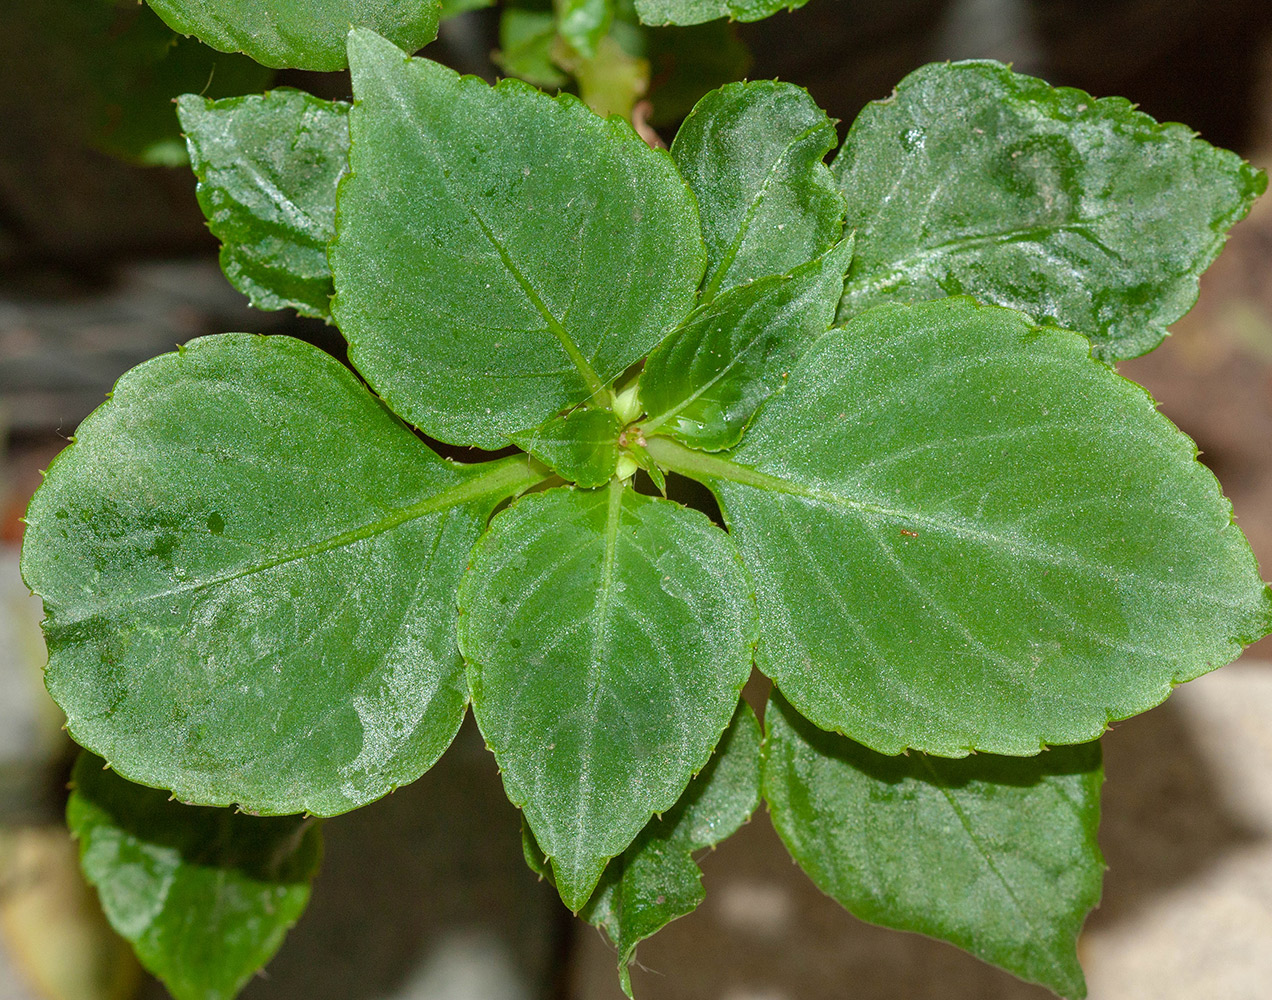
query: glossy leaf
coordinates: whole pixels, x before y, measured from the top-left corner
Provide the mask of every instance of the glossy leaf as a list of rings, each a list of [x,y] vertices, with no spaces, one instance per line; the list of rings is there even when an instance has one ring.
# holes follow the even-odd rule
[[[655,813],[671,809],[694,774],[704,767],[731,716],[750,670],[755,631],[752,589],[729,538],[699,513],[664,500],[641,496],[615,479],[605,490],[557,489],[527,496],[496,517],[476,549],[460,590],[460,645],[466,658],[476,720],[498,760],[508,796],[520,808],[552,865],[562,899],[577,912],[589,898],[609,859],[621,853]]]
[[[725,17],[746,22],[760,20],[782,10],[794,10],[804,5],[808,0],[635,0],[635,6],[642,22],[652,25],[691,25]]]
[[[837,143],[834,124],[803,89],[774,80],[729,84],[705,96],[682,125],[671,147],[672,156],[698,199],[709,262],[702,297],[706,302],[723,290],[763,276],[785,273],[817,256],[837,242],[843,231],[844,205],[823,158]]]
[[[183,801],[270,813],[334,814],[362,805],[421,775],[448,746],[464,715],[467,692],[455,639],[454,591],[470,550],[495,503],[538,478],[519,457],[473,469],[441,460],[381,405],[348,370],[315,348],[290,338],[229,334],[197,340],[137,367],[120,380],[111,399],[81,424],[75,442],[56,459],[29,509],[21,567],[27,583],[44,601],[50,658],[45,679],[77,742],[103,756],[126,778],[172,790]]]
[[[350,359],[397,413],[437,439],[492,448],[503,446],[506,437],[591,397],[650,349],[689,312],[704,263],[694,200],[665,152],[650,149],[624,121],[600,119],[571,96],[553,99],[513,79],[492,87],[425,60],[412,60],[370,32],[353,32],[350,44],[356,104],[351,116],[353,174],[340,186],[336,241],[330,254],[337,290],[333,312],[350,345]]]
[[[857,231],[857,257],[846,289],[841,319],[879,303],[920,300],[959,294],[1018,309],[1090,336],[1100,357],[1111,360],[1139,355],[1157,347],[1167,330],[1196,301],[1198,277],[1218,254],[1228,230],[1266,187],[1266,176],[1230,152],[1213,148],[1181,124],[1159,125],[1122,98],[1100,99],[1012,72],[999,63],[985,62],[928,65],[907,77],[887,100],[871,104],[859,115],[832,167],[850,207],[846,226]]]
[[[611,861],[597,889],[579,915],[605,930],[617,947],[620,982],[627,996],[632,997],[629,966],[635,959],[635,946],[674,920],[693,911],[706,898],[694,853],[716,845],[737,831],[757,807],[760,794],[760,728],[750,707],[742,701],[708,766],[695,777],[672,810],[651,821],[621,856]]]
[[[178,33],[195,36],[207,45],[224,52],[242,52],[268,67],[329,71],[346,67],[346,37],[352,27],[374,30],[404,49],[414,52],[435,38],[441,13],[441,0],[274,0],[268,4],[257,0],[146,0],[159,16]]]
[[[212,101],[189,93],[178,101],[178,113],[188,142],[191,164],[198,178],[197,197],[214,235],[222,241],[221,266],[229,281],[261,309],[293,308],[306,316],[327,317],[333,288],[325,251],[334,234],[336,185],[346,168],[349,142],[346,104],[320,100],[297,90],[279,89],[263,95]]]
[[[596,56],[598,44],[607,33],[612,22],[614,13],[612,0],[554,0],[557,32],[577,53],[585,57]]]
[[[608,410],[578,409],[561,416],[555,417],[540,427],[510,435],[512,441],[568,481],[584,487],[596,487],[604,484],[613,476],[619,457],[618,440],[622,427],[614,413]]]
[[[689,451],[664,439],[650,439],[649,453],[665,467],[709,481],[756,583],[762,625],[757,663],[805,717],[887,754],[913,748],[953,757],[975,750],[1029,756],[1045,743],[1077,743],[1098,737],[1110,720],[1125,718],[1163,701],[1173,686],[1224,664],[1272,627],[1272,597],[1211,473],[1194,460],[1194,445],[1158,413],[1146,392],[1090,358],[1084,338],[966,298],[872,310],[818,342],[764,407],[728,460]]]
[[[851,236],[819,258],[794,270],[790,275],[768,277],[727,291],[698,311],[651,353],[640,379],[640,399],[649,416],[642,424],[645,435],[658,431],[697,448],[713,451],[736,445],[746,425],[763,400],[781,387],[791,368],[811,345],[831,328],[843,287],[843,279],[853,255]]]
[[[771,699],[766,714],[764,789],[775,828],[798,863],[821,889],[863,920],[948,941],[1026,980],[1041,984],[1068,998],[1085,997],[1086,989],[1075,946],[1085,916],[1099,900],[1104,866],[1097,839],[1102,771],[1099,743],[1060,747],[1030,758],[983,755],[953,761],[917,753],[889,758],[842,737],[819,729],[798,715],[779,695]]]
[[[79,842],[81,866],[88,882],[96,887],[104,912],[115,930],[132,944],[143,966],[161,979],[175,1000],[231,1000],[261,966],[271,959],[306,906],[321,852],[319,828],[315,821],[298,818],[257,818],[222,809],[194,808],[170,801],[166,792],[135,785],[104,769],[100,758],[82,752],[74,770],[66,817],[72,834]]]

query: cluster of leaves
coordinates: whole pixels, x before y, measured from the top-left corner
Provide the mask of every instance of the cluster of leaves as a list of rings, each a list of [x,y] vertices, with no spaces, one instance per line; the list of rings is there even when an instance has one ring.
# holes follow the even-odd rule
[[[28,513],[23,576],[45,603],[49,687],[76,738],[124,777],[80,763],[70,818],[109,916],[178,998],[233,995],[300,912],[317,851],[314,825],[185,806],[236,806],[248,814],[336,816],[418,778],[448,747],[470,706],[524,820],[526,860],[617,944],[623,986],[636,944],[702,899],[695,853],[730,835],[764,799],[793,857],[823,889],[866,920],[932,934],[1069,997],[1084,992],[1073,942],[1100,889],[1098,735],[1272,630],[1272,600],[1226,502],[1189,441],[1106,363],[1151,349],[1196,297],[1197,278],[1266,181],[1244,162],[1114,100],[1056,89],[988,61],[924,67],[860,115],[831,164],[835,126],[799,87],[770,82],[725,85],[698,103],[667,152],[649,148],[626,122],[511,80],[493,86],[407,54],[423,34],[349,33],[352,107],[288,90],[218,101],[188,95],[179,105],[204,206],[230,280],[262,308],[294,308],[338,325],[358,375],[298,340],[237,334],[203,338],[130,371],[53,464]],[[186,27],[269,58],[297,36],[251,29],[242,3],[182,4]],[[668,476],[706,484],[727,527],[664,497]],[[762,722],[738,698],[754,664],[775,683]],[[466,465],[440,457],[429,441],[518,453]],[[190,918],[213,897],[238,916],[213,927]]]

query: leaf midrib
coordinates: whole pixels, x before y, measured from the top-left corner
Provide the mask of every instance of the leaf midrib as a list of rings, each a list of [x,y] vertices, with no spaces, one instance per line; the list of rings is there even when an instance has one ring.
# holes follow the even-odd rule
[[[826,126],[826,122],[818,122],[793,137],[774,158],[761,183],[757,188],[746,208],[735,239],[728,248],[711,280],[703,289],[700,300],[704,303],[710,302],[718,293],[725,277],[735,260],[774,179],[777,175],[778,168],[785,163],[790,152],[808,137]]]
[[[420,145],[433,163],[448,192],[467,211],[486,239],[499,256],[501,261],[543,319],[579,372],[592,395],[598,395],[605,386],[594,369],[557,318],[547,306],[533,286],[516,265],[506,247],[501,243],[473,205],[464,196],[467,189],[452,182],[440,157],[431,144],[426,141]],[[425,138],[429,132],[419,123],[413,108],[399,88],[389,88],[391,99],[405,119],[416,125],[420,135]]]
[[[215,587],[352,544],[385,533],[407,522],[493,495],[513,492],[524,485],[530,485],[547,477],[550,473],[535,468],[528,456],[518,455],[490,464],[491,468],[414,504],[399,509],[373,522],[304,546],[279,553],[267,559],[201,580],[189,581],[168,589],[144,595],[128,595],[126,604],[156,600]],[[115,604],[75,618],[65,618],[50,612],[48,628],[64,629],[114,613],[119,608]]]
[[[717,480],[747,486],[764,492],[781,494],[859,512],[871,520],[889,519],[920,528],[989,545],[1010,547],[1016,556],[1049,561],[1087,572],[1106,574],[1108,568],[1072,549],[1041,547],[1035,539],[1016,535],[1008,535],[913,510],[879,504],[774,476],[715,455],[688,448],[668,438],[659,436],[648,439],[646,447],[652,458],[666,469],[702,481]],[[1179,593],[1184,589],[1173,580],[1135,575],[1136,585]],[[1241,603],[1223,599],[1206,591],[1188,590],[1189,599],[1214,606],[1239,607]]]

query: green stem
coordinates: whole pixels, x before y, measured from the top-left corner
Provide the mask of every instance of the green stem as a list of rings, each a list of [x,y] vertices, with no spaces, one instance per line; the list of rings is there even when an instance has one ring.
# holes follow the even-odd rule
[[[666,437],[656,436],[647,439],[645,449],[657,464],[668,471],[675,472],[705,483],[711,480],[725,480],[777,492],[792,492],[792,484],[786,481],[737,464],[719,456],[688,448]]]

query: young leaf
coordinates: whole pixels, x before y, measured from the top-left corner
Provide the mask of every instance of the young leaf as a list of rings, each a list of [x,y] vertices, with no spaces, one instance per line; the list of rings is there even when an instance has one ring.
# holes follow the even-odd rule
[[[622,426],[613,412],[607,410],[578,409],[561,416],[554,417],[541,427],[509,435],[514,443],[554,470],[561,477],[580,486],[593,487],[604,485],[613,476],[619,457],[618,440]]]
[[[767,705],[763,784],[774,825],[793,857],[819,887],[861,919],[888,927],[920,932],[952,943],[1028,981],[1041,984],[1066,997],[1084,997],[1087,991],[1074,944],[1086,915],[1099,900],[1104,866],[1097,839],[1102,771],[1099,742],[1054,748],[1031,759],[982,755],[955,761],[921,754],[887,757],[810,724],[776,693]]]
[[[315,348],[289,338],[229,334],[197,340],[135,368],[119,381],[112,398],[82,423],[75,442],[56,459],[29,509],[21,568],[28,585],[44,599],[49,659],[45,680],[76,741],[106,758],[128,779],[173,790],[181,800],[212,806],[238,803],[251,812],[335,814],[362,805],[421,775],[449,745],[464,715],[467,692],[455,639],[454,591],[470,550],[495,503],[539,478],[521,457],[468,469],[440,459],[380,404],[349,371]]]
[[[1122,98],[1094,99],[1087,94],[1014,73],[996,62],[927,65],[907,77],[887,100],[871,104],[859,115],[832,167],[849,205],[847,227],[857,229],[857,255],[845,292],[841,319],[878,303],[928,299],[963,293],[1083,332],[1092,339],[1097,356],[1110,361],[1150,352],[1197,298],[1197,278],[1218,254],[1228,230],[1266,187],[1266,176],[1230,152],[1213,148],[1180,124],[1159,125]]]
[[[845,207],[823,158],[838,141],[834,124],[802,88],[774,81],[733,83],[705,95],[682,125],[670,149],[674,160],[698,199],[708,263],[702,298],[706,302],[723,290],[763,276],[786,273],[829,249],[842,236]]]
[[[726,17],[745,22],[760,20],[782,10],[794,10],[804,5],[808,0],[635,0],[636,9],[641,21],[650,25],[691,25]]]
[[[591,923],[603,928],[617,947],[620,982],[627,996],[632,997],[629,967],[634,960],[636,946],[675,919],[694,911],[705,895],[693,853],[714,846],[733,834],[750,816],[759,802],[761,730],[753,712],[745,702],[741,702],[709,765],[695,777],[673,809],[651,821],[622,855],[609,863],[598,888],[579,915]]]
[[[351,114],[352,173],[339,190],[336,240],[330,254],[337,290],[332,312],[350,344],[350,359],[395,411],[432,436],[451,442],[500,448],[506,437],[600,393],[604,386],[647,352],[688,313],[705,265],[694,200],[665,152],[650,149],[623,120],[599,118],[571,96],[551,98],[512,79],[493,87],[425,60],[413,60],[368,31],[349,36],[356,104]]]
[[[760,403],[783,385],[784,377],[812,343],[830,329],[843,288],[843,277],[852,259],[852,237],[848,237],[822,256],[784,276],[772,276],[726,291],[701,309],[650,354],[640,380],[640,399],[649,416],[641,425],[646,436],[658,431],[692,446],[713,452],[735,445]]]
[[[755,629],[752,589],[730,540],[701,514],[667,501],[643,496],[613,480],[606,490],[557,489],[525,497],[496,518],[474,552],[460,591],[460,645],[466,659],[476,720],[499,761],[508,797],[519,806],[552,865],[562,899],[577,912],[589,898],[609,859],[621,853],[655,813],[672,808],[694,773],[702,769],[730,719],[751,666]]]
[[[346,68],[346,37],[351,27],[372,29],[412,53],[436,38],[441,11],[440,0],[275,0],[269,4],[256,0],[146,0],[172,29],[198,38],[207,45],[224,52],[243,52],[266,66],[324,71]]]
[[[304,315],[327,318],[333,287],[325,251],[334,234],[336,185],[346,168],[349,143],[346,103],[323,101],[296,90],[278,89],[262,95],[213,101],[189,93],[178,101],[178,112],[198,181],[197,196],[213,234],[222,241],[221,266],[229,281],[261,309],[293,308]]]
[[[1224,664],[1272,627],[1272,597],[1211,473],[1195,461],[1194,445],[1157,412],[1146,392],[1090,358],[1084,338],[966,298],[871,310],[818,342],[756,418],[729,460],[692,452],[662,438],[649,439],[649,452],[665,469],[692,474],[710,483],[756,583],[762,627],[757,663],[805,717],[887,754],[913,748],[950,757],[976,750],[1029,756],[1046,743],[1076,743],[1099,737],[1108,721],[1128,717],[1163,701],[1173,686]]]
[[[224,810],[189,807],[169,800],[168,793],[130,783],[105,769],[100,758],[82,752],[74,768],[66,821],[79,844],[81,864],[86,880],[96,887],[105,914],[115,930],[132,944],[142,965],[161,980],[176,1000],[232,1000],[256,971],[273,957],[287,932],[305,909],[322,850],[318,823],[296,817],[261,819]]]

